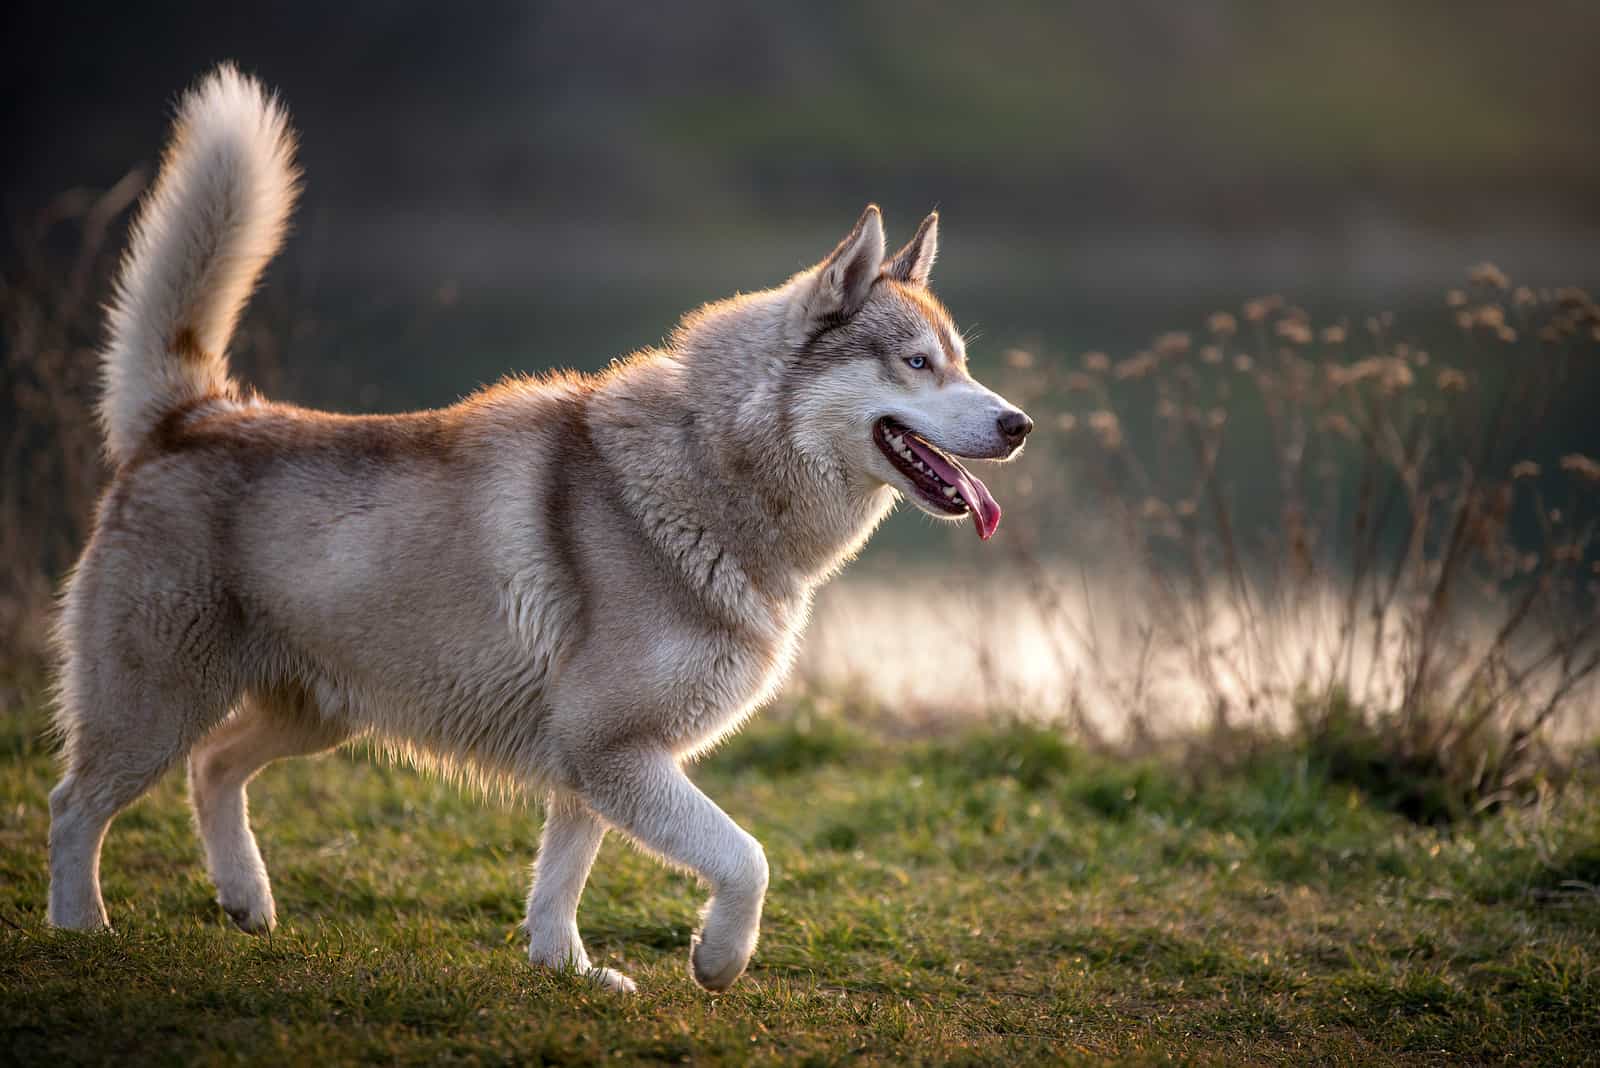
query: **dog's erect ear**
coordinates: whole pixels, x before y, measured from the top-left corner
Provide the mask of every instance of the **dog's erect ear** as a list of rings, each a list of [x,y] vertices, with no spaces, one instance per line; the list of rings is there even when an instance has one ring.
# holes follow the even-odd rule
[[[924,219],[909,242],[884,266],[884,273],[889,277],[901,282],[923,286],[927,285],[938,250],[938,212],[932,212]]]
[[[827,320],[838,320],[852,316],[861,308],[882,267],[885,245],[881,214],[876,205],[869,205],[851,232],[816,269],[813,286],[806,303],[806,318],[813,326]]]

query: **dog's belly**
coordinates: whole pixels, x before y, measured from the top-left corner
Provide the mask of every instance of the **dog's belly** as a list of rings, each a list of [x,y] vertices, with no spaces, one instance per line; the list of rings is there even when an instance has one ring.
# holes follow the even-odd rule
[[[799,632],[795,626],[770,639],[690,631],[658,632],[652,644],[631,647],[638,655],[622,655],[622,646],[588,643],[553,669],[529,659],[513,634],[470,650],[454,643],[413,659],[367,656],[348,664],[305,661],[295,674],[327,717],[379,738],[410,758],[528,782],[567,782],[577,749],[664,748],[684,758],[696,756],[739,727],[774,694],[787,674]]]
[[[259,683],[269,686],[289,683],[306,688],[322,716],[361,734],[370,734],[409,753],[459,765],[468,763],[490,773],[517,776],[536,769],[540,744],[548,718],[548,664],[531,658],[512,640],[469,629],[435,631],[424,616],[395,618],[390,627],[370,629],[356,641],[345,635],[298,633],[284,641],[284,654],[269,661]]]
[[[411,753],[518,777],[538,769],[553,667],[574,626],[571,606],[552,582],[514,598],[475,556],[445,542],[434,542],[432,557],[400,537],[391,537],[364,560],[330,567],[319,554],[305,553],[309,560],[258,573],[252,589],[265,656],[256,658],[266,682],[299,682],[315,695],[324,715],[358,731],[371,733]]]

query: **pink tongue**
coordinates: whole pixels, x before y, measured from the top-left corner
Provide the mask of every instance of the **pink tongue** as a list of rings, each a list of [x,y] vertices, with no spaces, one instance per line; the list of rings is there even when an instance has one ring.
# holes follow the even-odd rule
[[[978,535],[984,540],[990,539],[1001,519],[1001,508],[982,481],[972,476],[964,469],[953,465],[931,449],[924,446],[910,433],[904,439],[922,461],[946,482],[956,487],[961,498],[966,502],[972,515]]]

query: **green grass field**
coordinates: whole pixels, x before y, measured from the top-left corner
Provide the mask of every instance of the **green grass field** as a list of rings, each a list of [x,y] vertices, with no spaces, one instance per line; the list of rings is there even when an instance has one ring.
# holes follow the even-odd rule
[[[270,939],[236,933],[211,898],[177,773],[115,824],[104,853],[104,887],[115,935],[67,935],[45,928],[47,795],[54,773],[36,706],[0,718],[0,1060],[6,1063],[445,1062],[1052,1062],[1080,1060],[1307,1063],[1572,1062],[1596,1058],[1600,1037],[1600,788],[1575,785],[1558,798],[1449,831],[1421,828],[1382,810],[1290,749],[1271,750],[1228,771],[1181,771],[1085,756],[1048,733],[1014,727],[906,742],[790,708],[775,710],[705,764],[696,778],[768,847],[773,875],[761,945],[750,971],[728,995],[711,997],[691,984],[684,967],[701,890],[614,839],[605,847],[579,916],[592,956],[638,978],[641,994],[630,999],[529,969],[517,927],[540,819],[534,807],[484,799],[356,752],[272,767],[251,788],[254,821],[273,874],[281,925]]]

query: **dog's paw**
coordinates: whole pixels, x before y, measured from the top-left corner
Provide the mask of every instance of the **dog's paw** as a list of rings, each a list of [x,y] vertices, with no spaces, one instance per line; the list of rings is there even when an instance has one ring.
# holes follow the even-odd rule
[[[265,893],[247,891],[240,893],[219,893],[218,902],[230,919],[240,930],[252,935],[266,935],[276,927],[275,906],[270,891]]]
[[[92,905],[80,905],[76,907],[67,907],[52,900],[48,913],[48,922],[50,926],[59,930],[86,933],[112,933],[112,928],[103,908],[97,901]]]
[[[592,967],[585,974],[589,980],[609,991],[625,994],[637,994],[637,985],[634,980],[622,973],[613,969],[602,967]]]
[[[592,965],[585,954],[579,955],[565,952],[546,954],[530,954],[530,963],[536,968],[557,974],[582,978],[609,991],[627,994],[637,993],[637,985],[631,978],[614,969]]]
[[[691,943],[691,972],[696,982],[708,991],[719,992],[728,989],[743,973],[753,950],[753,946],[731,945],[725,942],[708,940],[697,934]]]

